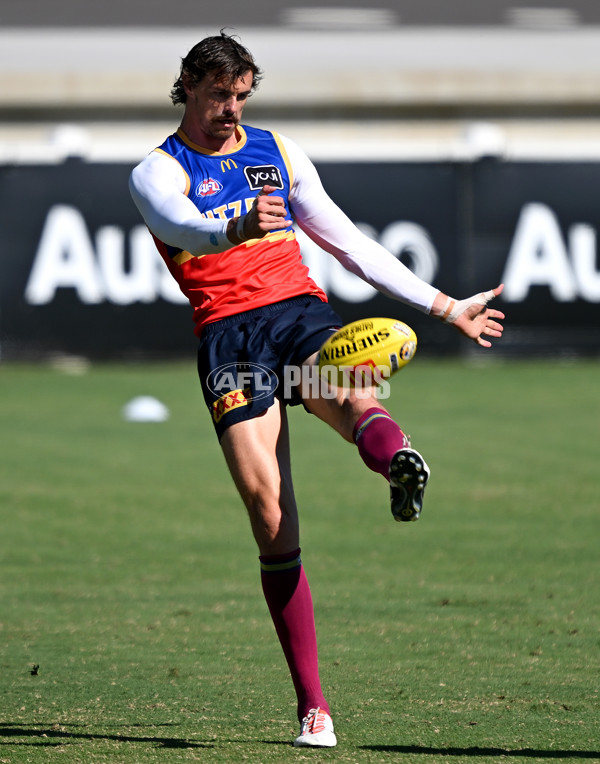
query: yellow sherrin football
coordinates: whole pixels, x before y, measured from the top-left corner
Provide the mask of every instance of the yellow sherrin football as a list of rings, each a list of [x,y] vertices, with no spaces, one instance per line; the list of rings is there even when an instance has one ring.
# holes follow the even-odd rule
[[[404,367],[414,356],[417,345],[417,336],[410,326],[399,320],[388,318],[368,318],[349,323],[331,335],[321,347],[318,360],[320,374],[333,384],[353,386],[377,383],[383,378],[387,379]]]

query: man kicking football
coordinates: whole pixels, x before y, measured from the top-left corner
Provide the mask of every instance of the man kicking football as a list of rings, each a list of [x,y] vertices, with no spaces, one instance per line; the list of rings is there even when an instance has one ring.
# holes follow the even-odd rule
[[[286,406],[300,403],[356,446],[366,465],[390,483],[392,513],[398,521],[418,518],[430,470],[422,456],[411,448],[404,433],[373,394],[365,398],[340,389],[336,395],[318,396],[301,381],[286,397],[282,383],[258,394],[250,375],[246,385],[223,391],[208,383],[215,370],[259,364],[283,379],[285,367],[312,367],[321,344],[342,324],[323,292],[308,275],[293,228],[295,224],[347,268],[386,295],[448,323],[485,348],[502,335],[501,312],[487,308],[487,303],[502,291],[502,286],[464,300],[455,300],[415,276],[389,252],[360,232],[326,194],[313,164],[294,142],[278,134],[241,124],[243,109],[260,81],[261,72],[250,53],[234,38],[223,33],[200,41],[185,56],[171,94],[174,104],[184,104],[181,126],[131,172],[131,194],[174,278],[191,303],[199,343],[198,369],[205,400],[231,475],[246,507],[259,552],[262,587],[296,690],[300,732],[293,745],[327,747],[337,745],[329,707],[320,683],[312,598],[300,557],[299,519],[292,483]]]

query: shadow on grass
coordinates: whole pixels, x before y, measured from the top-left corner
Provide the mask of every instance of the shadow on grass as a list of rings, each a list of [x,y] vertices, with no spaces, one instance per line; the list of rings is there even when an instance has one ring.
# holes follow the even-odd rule
[[[451,747],[438,747],[391,745],[358,746],[363,750],[409,754],[415,754],[449,756],[459,756],[466,757],[470,756],[483,757],[489,756],[513,758],[520,758],[560,759],[564,758],[583,759],[593,759],[600,762],[600,751],[558,750],[544,750],[528,748],[520,749],[507,749],[491,747],[467,747],[463,748]]]
[[[66,726],[72,727],[78,725],[18,725],[0,724],[0,745],[36,745],[43,746],[68,744],[69,742],[101,740],[105,740],[128,743],[149,743],[167,749],[211,748],[215,746],[211,743],[190,741],[186,739],[159,735],[155,736],[124,734],[115,734],[67,731]],[[24,741],[8,740],[13,738],[28,738]],[[148,727],[159,726],[163,727],[172,725],[143,725]],[[142,725],[127,725],[128,728]]]

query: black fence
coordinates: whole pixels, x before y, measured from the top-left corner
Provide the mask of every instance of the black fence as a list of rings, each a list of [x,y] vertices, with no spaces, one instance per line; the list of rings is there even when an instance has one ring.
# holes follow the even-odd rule
[[[423,278],[458,298],[505,283],[505,292],[496,304],[507,313],[506,332],[496,351],[508,355],[596,355],[600,353],[600,279],[596,235],[600,220],[600,162],[509,162],[485,159],[475,163],[446,162],[318,163],[318,170],[329,194],[359,226],[383,244]],[[195,349],[191,311],[165,268],[129,196],[127,186],[131,164],[92,164],[71,158],[61,165],[0,166],[0,223],[2,250],[0,257],[0,349],[4,360],[41,357],[57,353],[99,358],[138,358],[190,355]],[[371,316],[398,317],[413,326],[419,338],[419,353],[435,355],[479,351],[447,326],[376,293],[302,236],[304,257],[344,321]]]

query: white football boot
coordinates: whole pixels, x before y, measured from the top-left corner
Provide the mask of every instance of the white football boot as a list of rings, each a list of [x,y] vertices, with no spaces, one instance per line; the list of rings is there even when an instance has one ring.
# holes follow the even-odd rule
[[[335,747],[337,743],[332,720],[330,715],[318,708],[311,709],[301,722],[300,734],[294,741],[293,745],[296,747]]]

